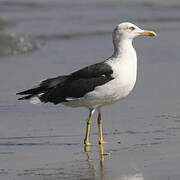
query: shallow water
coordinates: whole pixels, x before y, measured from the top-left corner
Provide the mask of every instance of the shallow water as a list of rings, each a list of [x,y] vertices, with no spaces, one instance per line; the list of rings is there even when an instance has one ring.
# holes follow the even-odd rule
[[[14,26],[4,26],[3,33],[26,33],[35,38],[39,38],[46,42],[40,50],[21,55],[1,57],[0,61],[0,179],[6,180],[15,179],[39,180],[44,179],[52,180],[61,179],[77,179],[82,180],[86,179],[117,180],[164,180],[169,179],[176,180],[180,179],[179,169],[180,165],[180,111],[179,91],[180,87],[179,35],[180,29],[180,4],[178,0],[168,1],[148,1],[144,0],[128,1],[89,1],[59,1],[55,0],[51,1],[33,0],[6,1],[0,0],[0,18],[8,22],[13,22]],[[123,21],[130,21],[144,28],[154,30],[159,34],[156,38],[140,37],[133,42],[138,54],[138,81],[132,94],[122,101],[103,109],[103,121],[104,139],[112,143],[99,147],[97,143],[97,133],[96,116],[93,120],[90,139],[93,145],[89,149],[83,145],[86,120],[88,111],[80,108],[74,109],[60,105],[54,106],[50,104],[33,106],[27,102],[18,102],[15,93],[24,89],[29,88],[43,79],[73,71],[81,67],[101,61],[108,57],[112,54],[111,32],[115,25]]]

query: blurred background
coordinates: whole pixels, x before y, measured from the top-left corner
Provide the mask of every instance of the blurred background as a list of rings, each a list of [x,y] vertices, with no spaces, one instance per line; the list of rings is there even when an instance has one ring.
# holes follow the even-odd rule
[[[179,97],[180,81],[180,53],[180,0],[174,0],[54,0],[0,0],[0,179],[90,179],[105,179],[151,180],[180,179],[179,171],[180,163],[179,159],[180,129],[180,101]],[[16,93],[31,87],[44,79],[68,73],[91,64],[102,61],[111,56],[113,52],[111,33],[116,25],[126,21],[131,22],[142,28],[155,31],[159,35],[155,38],[143,37],[135,39],[134,44],[138,57],[138,79],[134,91],[124,100],[103,109],[104,138],[108,141],[122,142],[118,144],[105,145],[104,150],[112,155],[105,157],[103,165],[99,165],[96,116],[92,124],[91,139],[94,145],[88,154],[83,150],[83,142],[86,120],[88,111],[81,108],[73,109],[59,105],[55,106],[50,104],[42,105],[33,105],[28,102],[18,102]]]

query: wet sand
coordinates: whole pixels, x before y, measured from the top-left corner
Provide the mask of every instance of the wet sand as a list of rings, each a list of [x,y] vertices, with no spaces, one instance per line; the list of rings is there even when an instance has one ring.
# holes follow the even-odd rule
[[[150,3],[137,1],[119,3],[115,1],[108,3],[89,1],[85,3],[69,1],[62,1],[44,2],[40,1],[26,1],[0,1],[0,18],[14,23],[17,25],[3,28],[3,33],[26,33],[35,38],[39,38],[45,42],[45,46],[38,50],[27,54],[0,57],[0,180],[53,180],[59,179],[88,180],[169,180],[180,180],[180,174],[180,102],[179,98],[180,80],[179,35],[180,27],[179,1],[154,1]],[[101,61],[110,56],[112,52],[111,32],[115,25],[123,21],[131,21],[143,28],[155,30],[158,34],[157,38],[137,38],[134,42],[138,57],[138,79],[135,89],[127,98],[115,104],[102,109],[103,117],[104,140],[111,142],[100,147],[97,142],[98,131],[96,121],[97,113],[93,119],[90,140],[93,146],[85,147],[83,142],[88,111],[82,108],[73,109],[59,105],[55,106],[50,104],[42,105],[33,105],[26,102],[18,102],[15,93],[24,89],[29,88],[43,79],[71,72],[81,67]]]

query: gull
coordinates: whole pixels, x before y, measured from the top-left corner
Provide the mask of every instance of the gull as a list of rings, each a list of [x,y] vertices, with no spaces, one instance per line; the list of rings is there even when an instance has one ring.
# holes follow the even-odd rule
[[[152,31],[142,29],[133,24],[128,22],[124,22],[116,26],[114,30],[112,35],[113,39],[114,51],[111,57],[102,62],[97,63],[83,68],[79,70],[66,75],[63,75],[56,77],[44,80],[36,87],[17,93],[19,95],[26,95],[17,100],[30,100],[30,102],[34,104],[41,103],[50,103],[57,104],[61,103],[66,106],[77,107],[85,107],[89,109],[89,115],[87,119],[86,133],[85,135],[84,144],[90,145],[89,138],[90,131],[91,117],[97,109],[98,114],[97,123],[98,121],[99,137],[99,144],[107,143],[103,139],[102,129],[101,108],[104,106],[112,104],[126,97],[132,90],[136,82],[137,74],[137,57],[135,49],[133,47],[132,42],[134,38],[141,35],[150,36],[156,36],[156,33]]]

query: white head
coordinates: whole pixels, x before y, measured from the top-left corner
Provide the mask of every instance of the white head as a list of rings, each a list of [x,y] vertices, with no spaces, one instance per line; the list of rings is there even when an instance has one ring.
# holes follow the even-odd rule
[[[150,36],[156,36],[156,33],[152,31],[147,30],[143,30],[138,27],[137,26],[133,24],[128,22],[125,22],[120,24],[114,29],[113,36],[114,52],[114,56],[116,56],[123,52],[125,52],[125,48],[126,50],[128,46],[131,47],[132,47],[132,40],[136,37],[141,35]]]
[[[152,32],[154,31],[144,30],[140,29],[140,28],[133,24],[128,22],[126,22],[119,24],[114,30],[113,35],[113,39],[121,40],[122,39],[131,39],[131,40],[140,35],[152,36],[156,36],[156,33]]]

